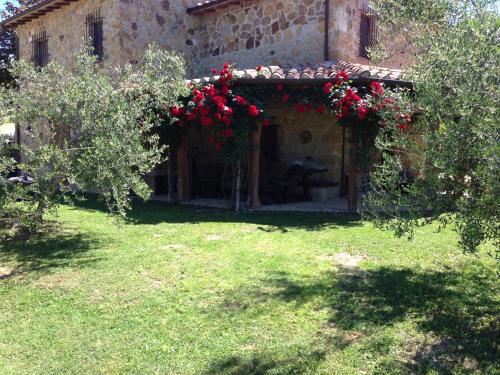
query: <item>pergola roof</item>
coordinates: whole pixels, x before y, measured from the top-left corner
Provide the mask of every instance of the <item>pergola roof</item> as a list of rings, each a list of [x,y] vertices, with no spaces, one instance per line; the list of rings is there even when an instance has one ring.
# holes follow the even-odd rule
[[[344,70],[349,76],[349,78],[355,81],[369,81],[376,80],[394,84],[407,85],[411,83],[403,79],[403,70],[387,68],[362,64],[350,63],[343,61],[337,63],[331,62],[324,62],[319,64],[288,67],[274,66],[263,66],[259,72],[257,69],[246,69],[233,71],[236,81],[249,83],[270,82],[282,81],[286,83],[312,83],[316,81],[328,81],[333,80],[339,71]],[[216,82],[219,76],[208,76],[191,80],[194,83],[205,83]]]
[[[40,17],[55,10],[59,9],[73,2],[80,1],[78,0],[41,0],[26,8],[9,18],[1,22],[0,25],[5,28],[15,28],[20,25],[24,24]]]

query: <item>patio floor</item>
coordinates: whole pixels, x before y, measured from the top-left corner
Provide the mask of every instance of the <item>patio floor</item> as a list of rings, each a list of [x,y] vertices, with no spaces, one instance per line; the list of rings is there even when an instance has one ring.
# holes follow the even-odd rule
[[[345,213],[351,212],[348,208],[348,204],[347,199],[339,198],[338,198],[327,201],[321,201],[297,202],[282,204],[265,205],[255,211],[286,212],[322,212]],[[229,209],[229,202],[222,199],[205,199],[200,198],[181,203],[186,205],[211,208],[224,209]],[[151,200],[162,201],[167,201],[166,196],[154,196]]]

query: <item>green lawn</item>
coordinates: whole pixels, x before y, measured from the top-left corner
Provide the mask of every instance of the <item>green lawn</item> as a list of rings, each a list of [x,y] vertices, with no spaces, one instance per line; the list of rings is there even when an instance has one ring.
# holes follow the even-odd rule
[[[457,237],[451,230],[436,234],[435,228],[420,229],[411,243],[375,229],[372,225],[350,218],[319,214],[239,214],[150,203],[137,205],[128,223],[118,227],[96,202],[91,201],[78,208],[63,207],[57,222],[47,234],[25,241],[3,241],[0,245],[0,374],[315,374],[498,373],[498,335],[499,296],[494,264],[484,248],[480,256],[464,255],[456,246]]]

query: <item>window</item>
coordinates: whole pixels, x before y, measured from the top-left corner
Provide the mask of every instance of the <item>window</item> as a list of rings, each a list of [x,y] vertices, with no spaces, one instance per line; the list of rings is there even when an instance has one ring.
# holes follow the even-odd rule
[[[95,12],[87,15],[86,20],[86,40],[90,41],[94,55],[97,57],[98,61],[103,61],[104,56],[104,52],[103,39],[104,41],[103,32],[103,19],[100,15],[100,10]]]
[[[48,49],[48,38],[45,30],[44,30],[37,33],[32,40],[32,62],[35,66],[40,67],[45,67],[48,63],[49,56]]]
[[[365,58],[369,58],[368,48],[373,48],[377,44],[378,38],[377,17],[374,13],[365,12],[361,15],[360,34],[360,48],[359,55]]]

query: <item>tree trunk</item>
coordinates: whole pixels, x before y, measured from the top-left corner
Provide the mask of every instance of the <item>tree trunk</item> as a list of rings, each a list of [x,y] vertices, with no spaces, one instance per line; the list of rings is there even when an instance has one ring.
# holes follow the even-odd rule
[[[260,124],[257,129],[252,133],[251,138],[254,148],[251,152],[250,157],[249,179],[248,194],[249,208],[256,209],[262,206],[261,205],[259,194],[260,170],[260,147],[261,141],[262,127]]]

